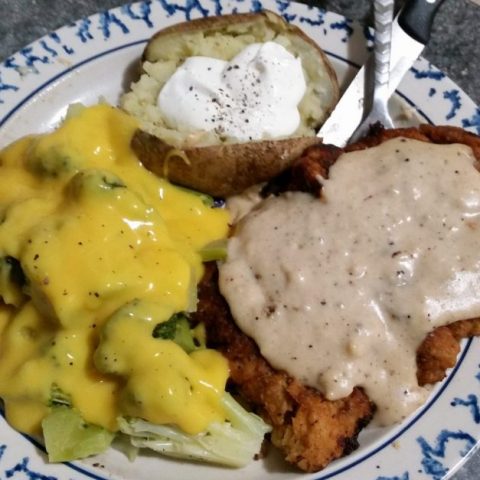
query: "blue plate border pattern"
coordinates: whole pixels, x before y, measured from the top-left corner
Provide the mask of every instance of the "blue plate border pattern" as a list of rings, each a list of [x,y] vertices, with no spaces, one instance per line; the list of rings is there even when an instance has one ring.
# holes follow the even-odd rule
[[[166,0],[147,0],[129,4],[82,19],[47,35],[8,58],[0,66],[0,128],[4,127],[29,101],[60,78],[90,62],[117,51],[146,43],[145,37],[107,49],[99,53],[90,45],[101,40],[107,46],[113,39],[117,42],[130,34],[131,26],[141,21],[147,32],[155,27],[158,14],[172,23],[208,15],[244,11],[258,11],[266,7],[275,10],[288,21],[293,21],[307,29],[314,28],[324,36],[335,35],[339,42],[346,43],[361,35],[365,42],[365,55],[371,49],[372,39],[370,30],[356,28],[350,21],[339,16],[332,16],[323,10],[279,0],[181,0],[177,3]],[[462,104],[466,95],[451,83],[446,83],[444,74],[424,60],[419,60],[408,74],[422,83],[422,90],[428,97],[441,102],[445,123],[462,126],[480,134],[480,108]],[[420,463],[418,473],[422,472],[433,480],[441,480],[448,472],[448,467],[443,466],[437,459],[444,456],[446,442],[451,439],[464,441],[466,447],[459,452],[460,457],[464,457],[477,440],[466,432],[452,432],[440,430],[434,445],[421,436],[417,438]],[[456,366],[429,402],[402,428],[356,460],[344,466],[310,478],[317,480],[325,480],[335,477],[365,461],[390,445],[420,420],[439,399],[456,376],[472,346],[472,340],[468,340]],[[13,478],[19,473],[36,480],[55,480],[59,477],[30,470],[28,457],[22,457],[12,468],[2,469],[9,454],[9,446],[0,439],[0,479],[3,471],[6,478]],[[469,409],[476,424],[480,423],[479,399],[472,394],[464,398],[455,398],[451,404],[451,408],[464,407]],[[400,91],[396,92],[429,123],[433,123],[426,112],[417,106],[417,99]],[[106,478],[90,471],[77,463],[66,463],[71,470],[97,480],[106,480]],[[391,477],[377,476],[375,480],[414,480],[415,472],[403,471]],[[78,56],[79,50],[84,51],[77,62],[59,71],[58,60],[62,57],[69,58]],[[335,53],[326,51],[329,55],[354,67],[359,65]],[[23,436],[40,450],[44,451],[43,446],[34,438]],[[39,74],[48,80],[40,84],[35,78]],[[2,105],[14,105],[6,112],[2,111]],[[480,380],[478,373],[475,380]]]

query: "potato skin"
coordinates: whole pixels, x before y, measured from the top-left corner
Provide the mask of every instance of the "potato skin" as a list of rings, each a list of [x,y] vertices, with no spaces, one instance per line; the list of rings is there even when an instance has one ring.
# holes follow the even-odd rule
[[[169,145],[167,141],[143,131],[137,131],[132,142],[132,148],[146,167],[157,174],[168,177],[169,181],[215,196],[225,197],[239,193],[252,185],[266,181],[284,170],[308,147],[320,143],[316,137],[299,136],[276,140],[275,139],[233,144],[229,143],[194,147],[188,144],[180,148]],[[323,70],[329,80],[326,90],[331,92],[331,98],[323,113],[323,118],[318,118],[317,129],[328,116],[339,98],[339,89],[335,73],[322,49],[299,28],[284,21],[282,17],[270,11],[264,11],[258,13],[236,14],[197,19],[168,27],[158,32],[150,39],[143,53],[142,61],[157,62],[162,55],[162,42],[170,42],[190,32],[218,32],[226,29],[230,31],[235,25],[264,24],[274,32],[289,35],[315,53],[318,63],[318,68]],[[185,162],[184,156],[189,160]]]
[[[265,182],[285,170],[308,147],[321,143],[318,137],[304,137],[262,141],[239,144],[228,144],[194,148],[181,150],[172,147],[157,137],[141,130],[137,130],[132,140],[131,146],[145,167],[155,173],[168,179],[173,183],[187,187],[217,197],[226,197],[240,193],[254,184]]]

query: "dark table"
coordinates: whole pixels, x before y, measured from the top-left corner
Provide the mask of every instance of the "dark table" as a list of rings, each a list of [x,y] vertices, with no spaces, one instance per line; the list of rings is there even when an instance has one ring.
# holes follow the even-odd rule
[[[480,47],[480,8],[467,0],[444,0],[435,19],[431,40],[424,53],[425,57],[442,70],[474,100],[476,104],[480,104],[480,55],[478,51]],[[121,0],[0,0],[0,61],[32,41],[71,21],[122,4]],[[365,23],[372,24],[372,2],[367,0],[313,0],[311,3]],[[480,480],[480,450],[470,458],[462,469],[453,476],[450,480]],[[397,1],[397,8],[404,2]]]

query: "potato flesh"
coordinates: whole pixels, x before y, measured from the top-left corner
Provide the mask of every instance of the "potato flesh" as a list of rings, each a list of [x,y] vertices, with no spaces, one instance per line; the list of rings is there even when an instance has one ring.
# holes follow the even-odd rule
[[[294,55],[302,57],[302,64],[307,84],[307,90],[299,106],[302,121],[299,127],[290,137],[313,136],[336,100],[337,95],[336,82],[332,80],[330,71],[326,68],[317,48],[293,31],[277,17],[262,15],[248,21],[228,24],[216,29],[179,31],[164,35],[160,34],[149,43],[146,52],[146,59],[143,64],[144,73],[138,81],[131,86],[131,91],[122,97],[121,104],[125,110],[139,119],[142,129],[176,148],[186,148],[235,143],[236,139],[221,137],[214,132],[194,132],[169,128],[157,106],[157,97],[162,88],[184,59],[191,56],[206,56],[229,61],[249,44],[258,42],[275,41],[283,46]]]

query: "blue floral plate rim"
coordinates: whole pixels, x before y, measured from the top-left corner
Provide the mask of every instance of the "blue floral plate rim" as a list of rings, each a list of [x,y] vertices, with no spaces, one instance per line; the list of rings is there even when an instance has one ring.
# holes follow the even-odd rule
[[[372,38],[369,31],[337,14],[300,4],[277,0],[181,0],[177,3],[164,0],[149,0],[124,5],[71,23],[25,47],[0,64],[0,133],[0,143],[5,143],[27,132],[18,126],[30,116],[37,118],[45,112],[49,120],[39,124],[39,129],[51,128],[65,111],[53,99],[59,92],[70,98],[65,92],[68,86],[78,92],[89,87],[80,80],[89,66],[107,62],[120,52],[140,52],[147,39],[157,30],[169,24],[208,15],[271,9],[301,27],[322,46],[335,65],[341,69],[359,67],[371,47]],[[161,459],[155,460],[167,478],[275,478],[358,480],[401,480],[446,479],[476,445],[480,436],[480,367],[476,358],[480,347],[477,339],[466,341],[457,365],[435,390],[427,404],[401,425],[369,441],[355,453],[334,463],[318,474],[300,474],[288,470],[278,473],[256,465],[240,471],[220,470],[214,467],[193,466]],[[137,468],[122,464],[118,469],[118,456],[111,460],[108,455],[89,461],[58,465],[45,464],[41,443],[12,431],[2,418],[0,422],[0,478],[14,478],[21,475],[37,479],[118,478],[148,478],[151,462],[141,459]],[[460,126],[480,134],[480,110],[444,73],[420,58],[401,84],[397,94],[428,123]],[[357,45],[354,55],[348,49],[352,44]]]

